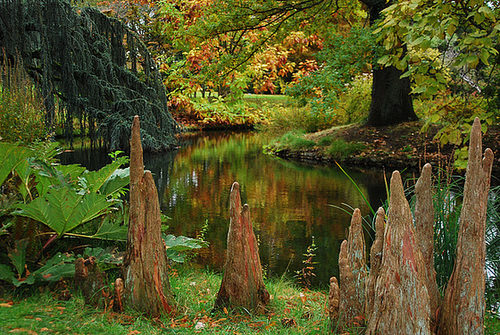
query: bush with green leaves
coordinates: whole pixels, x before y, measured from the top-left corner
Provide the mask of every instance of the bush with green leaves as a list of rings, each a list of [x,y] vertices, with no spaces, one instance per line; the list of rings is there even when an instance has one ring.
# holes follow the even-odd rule
[[[16,286],[38,282],[55,281],[63,277],[70,277],[74,275],[74,255],[58,252],[67,244],[71,245],[83,241],[101,241],[101,244],[116,245],[127,241],[129,206],[125,199],[129,182],[129,168],[120,168],[128,162],[128,157],[112,154],[112,162],[96,171],[90,171],[78,165],[59,165],[55,157],[60,151],[57,143],[40,143],[32,147],[0,142],[0,248],[7,251],[0,254],[0,279]],[[168,255],[175,261],[180,262],[185,261],[182,252],[206,246],[206,242],[195,239],[169,236],[164,236]],[[55,252],[53,257],[40,255]]]

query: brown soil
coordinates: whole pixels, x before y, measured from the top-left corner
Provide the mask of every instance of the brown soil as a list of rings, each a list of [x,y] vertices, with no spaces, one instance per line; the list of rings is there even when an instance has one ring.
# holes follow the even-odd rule
[[[314,134],[306,135],[309,139],[317,141],[324,137],[341,138],[348,142],[358,142],[366,145],[363,150],[340,160],[340,163],[346,166],[362,168],[383,167],[390,170],[399,169],[419,170],[425,163],[430,162],[433,166],[449,169],[453,167],[455,146],[449,145],[441,146],[438,140],[433,139],[438,130],[438,127],[432,127],[425,133],[421,133],[422,124],[418,122],[408,122],[396,126],[376,127],[371,127],[356,125],[345,126],[326,130]],[[489,127],[483,138],[483,149],[492,148],[495,157],[493,169],[493,177],[500,178],[500,125]],[[324,149],[318,146],[306,151],[295,152],[288,150],[283,150],[275,153],[279,156],[302,160],[313,161],[325,163],[334,163],[335,159],[325,153]]]

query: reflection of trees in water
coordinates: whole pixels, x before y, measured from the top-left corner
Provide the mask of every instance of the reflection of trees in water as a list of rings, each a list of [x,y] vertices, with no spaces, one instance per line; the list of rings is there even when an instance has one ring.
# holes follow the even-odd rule
[[[256,233],[259,237],[262,262],[272,276],[281,276],[290,262],[290,273],[301,268],[303,256],[314,235],[317,247],[317,268],[318,282],[328,283],[328,278],[337,272],[336,266],[339,247],[350,221],[350,216],[330,206],[344,203],[361,208],[364,214],[370,213],[357,190],[339,170],[334,168],[316,167],[284,161],[262,154],[263,139],[253,133],[242,133],[230,135],[226,133],[214,133],[207,137],[203,136],[190,138],[191,146],[182,148],[177,154],[168,179],[168,187],[164,187],[162,207],[165,214],[173,218],[170,226],[175,235],[197,236],[206,220],[210,223],[207,238],[211,244],[209,250],[202,251],[201,256],[212,266],[220,268],[224,262],[228,223],[229,193],[232,182],[240,182],[242,199],[249,204]],[[378,188],[374,185],[373,192],[365,188],[365,184],[375,183],[372,176],[366,176],[360,173],[353,173],[352,177],[358,182],[364,193],[377,193]],[[376,199],[380,194],[372,194]]]
[[[154,154],[148,153],[144,153],[144,164],[146,169],[151,171],[157,188],[159,199],[160,204],[162,204],[163,197],[167,186],[169,181],[170,172],[172,169],[174,162],[174,160],[179,150],[172,150],[170,151]]]

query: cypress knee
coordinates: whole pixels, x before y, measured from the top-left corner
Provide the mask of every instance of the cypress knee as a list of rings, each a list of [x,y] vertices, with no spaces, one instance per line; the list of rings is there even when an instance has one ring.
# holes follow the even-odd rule
[[[384,234],[382,262],[379,275],[376,281],[373,309],[367,328],[366,334],[412,334],[431,335],[429,318],[430,314],[429,298],[422,274],[424,269],[423,259],[415,240],[415,231],[413,225],[413,220],[409,205],[405,197],[401,177],[398,171],[394,171],[390,184],[390,197],[387,223]]]
[[[150,171],[144,171],[143,160],[143,153],[140,135],[139,117],[135,116],[133,122],[132,129],[130,161],[130,215],[127,244],[127,250],[124,265],[124,274],[125,300],[124,304],[132,308],[153,316],[173,313],[176,309],[171,291],[168,276],[168,263],[165,244],[161,236],[161,216],[157,190],[152,175]]]
[[[356,208],[353,213],[349,230],[348,240],[342,243],[339,256],[340,290],[339,324],[340,328],[350,325],[355,321],[358,323],[364,319],[365,315],[364,311],[365,307],[365,291],[366,269],[366,253],[361,214],[360,210]]]
[[[476,118],[471,130],[468,161],[465,181],[463,203],[459,221],[460,225],[456,253],[457,257],[452,274],[448,283],[443,300],[440,316],[438,334],[484,334],[485,290],[485,238],[487,199],[490,183],[491,172],[493,160],[493,153],[490,149],[486,149],[482,160],[482,149],[481,126],[478,118]]]
[[[423,168],[420,177],[415,186],[415,192],[416,200],[414,214],[415,212],[415,228],[417,236],[417,240],[425,265],[422,275],[429,294],[431,315],[431,323],[434,327],[436,320],[436,313],[438,309],[440,301],[440,294],[438,290],[436,279],[436,272],[434,266],[434,212],[432,196],[432,184],[431,180],[432,170],[431,165],[427,163]]]
[[[230,222],[227,240],[227,253],[223,279],[215,303],[215,308],[236,308],[240,307],[256,313],[262,313],[270,298],[269,294],[265,287],[262,275],[262,271],[257,242],[250,217],[250,212],[248,204],[242,206],[239,189],[239,184],[236,182],[232,185],[230,197]]]

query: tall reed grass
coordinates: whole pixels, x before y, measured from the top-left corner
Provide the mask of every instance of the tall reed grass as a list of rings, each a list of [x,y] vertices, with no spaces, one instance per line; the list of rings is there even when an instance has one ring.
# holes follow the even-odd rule
[[[35,86],[19,60],[12,63],[4,62],[0,69],[0,136],[3,141],[30,143],[44,138],[46,134],[44,119],[45,115],[43,101],[38,90]],[[4,55],[3,59],[7,58]]]

